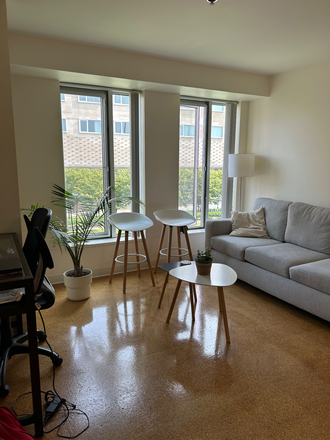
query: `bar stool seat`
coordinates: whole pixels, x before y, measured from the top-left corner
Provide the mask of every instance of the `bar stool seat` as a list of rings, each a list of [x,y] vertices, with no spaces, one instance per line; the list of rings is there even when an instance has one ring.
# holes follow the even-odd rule
[[[169,263],[172,257],[178,257],[180,261],[183,256],[189,255],[190,260],[193,260],[189,239],[187,226],[196,222],[196,219],[190,214],[188,212],[176,209],[164,209],[153,212],[155,218],[163,224],[163,227],[161,235],[156,263],[154,272],[156,273],[159,261],[160,255],[167,256],[167,263]],[[173,227],[177,227],[177,237],[178,247],[172,247],[172,231]],[[165,235],[166,227],[169,227],[168,247],[162,249],[163,240]],[[185,234],[187,248],[181,248],[181,239],[180,235],[181,231]],[[172,254],[172,250],[177,250],[178,254]]]
[[[130,212],[124,212],[122,213],[116,213],[108,216],[108,220],[112,225],[118,229],[117,239],[113,259],[109,280],[109,283],[111,283],[116,262],[124,264],[123,281],[123,293],[126,293],[126,288],[127,268],[128,264],[136,264],[137,266],[138,276],[140,276],[140,264],[147,261],[153,287],[155,283],[153,275],[145,237],[143,231],[153,226],[153,221],[143,214]],[[129,231],[133,233],[135,248],[135,253],[128,253],[128,239]],[[125,235],[124,254],[118,255],[118,252],[122,230],[125,231]],[[140,254],[138,248],[138,242],[137,237],[138,231],[141,236],[145,254]],[[128,261],[129,255],[130,256],[136,257],[136,262]]]
[[[172,257],[178,257],[180,262],[184,256],[189,255],[189,258],[192,262],[193,258],[190,245],[187,226],[196,222],[196,219],[190,214],[188,212],[176,209],[164,209],[153,212],[155,218],[163,224],[163,225],[154,272],[156,273],[159,261],[160,255],[167,256],[167,263],[170,263]],[[162,291],[158,307],[160,307],[169,277],[169,271],[167,271],[164,281]],[[172,247],[172,235],[173,227],[177,227],[177,247]],[[165,235],[166,227],[169,227],[168,242],[168,247],[162,249],[163,240]],[[187,248],[181,248],[181,238],[180,233],[183,232],[185,236]],[[196,303],[197,299],[195,288],[193,284],[193,292]],[[177,254],[172,253],[173,250],[177,250]]]

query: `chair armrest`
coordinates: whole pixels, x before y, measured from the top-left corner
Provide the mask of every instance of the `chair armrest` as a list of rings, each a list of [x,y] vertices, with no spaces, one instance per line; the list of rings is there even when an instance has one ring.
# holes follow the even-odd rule
[[[225,218],[227,219],[208,220],[206,221],[205,230],[205,248],[207,248],[211,247],[211,239],[213,236],[222,235],[229,235],[232,230],[232,223],[230,218]]]

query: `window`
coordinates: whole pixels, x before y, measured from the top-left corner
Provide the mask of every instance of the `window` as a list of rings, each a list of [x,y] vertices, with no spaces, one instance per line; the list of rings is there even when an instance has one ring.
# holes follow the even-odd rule
[[[65,101],[65,94],[62,94],[61,92],[60,97],[61,101]]]
[[[125,95],[114,95],[114,103],[117,104],[123,104],[128,105],[129,103],[129,96]]]
[[[139,183],[139,96],[138,92],[115,94],[111,89],[101,90],[83,89],[74,87],[62,86],[61,93],[66,98],[61,107],[63,132],[66,130],[65,137],[63,133],[63,145],[65,174],[65,186],[70,192],[83,195],[92,202],[101,198],[107,188],[112,185],[115,189],[115,196],[123,197],[128,196],[140,198]],[[104,229],[93,231],[92,238],[115,236],[116,230],[106,222]],[[138,211],[138,205],[128,202],[113,209]],[[128,104],[119,106],[115,102],[116,98]],[[86,105],[87,101],[94,105]]]
[[[114,123],[115,129],[115,133],[118,134],[128,134],[130,133],[130,129],[129,122],[116,122]]]
[[[219,111],[223,112],[224,110],[224,106],[222,105],[213,105],[212,107],[212,111]]]
[[[231,181],[227,181],[226,158],[229,152],[234,150],[234,135],[235,131],[232,127],[235,121],[236,109],[236,103],[229,103],[221,106],[208,101],[182,100],[180,110],[179,172],[179,208],[188,211],[197,219],[196,224],[191,227],[203,228],[208,218],[218,218],[229,215],[228,208],[231,204]],[[229,136],[224,137],[227,131]]]
[[[223,127],[221,126],[212,126],[211,130],[211,134],[212,138],[222,138],[223,136]]]
[[[190,137],[194,137],[195,135],[195,126],[193,125],[180,125],[180,136]]]
[[[80,102],[93,103],[97,103],[101,102],[99,97],[91,96],[83,96],[79,95],[78,97],[78,101]]]
[[[79,120],[79,128],[81,133],[100,133],[102,132],[101,127],[101,120]]]

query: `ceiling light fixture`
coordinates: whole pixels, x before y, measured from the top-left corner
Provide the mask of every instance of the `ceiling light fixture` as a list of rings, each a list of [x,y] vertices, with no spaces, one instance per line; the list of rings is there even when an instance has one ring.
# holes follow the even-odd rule
[[[212,5],[218,1],[219,0],[207,0],[207,2],[211,5]]]

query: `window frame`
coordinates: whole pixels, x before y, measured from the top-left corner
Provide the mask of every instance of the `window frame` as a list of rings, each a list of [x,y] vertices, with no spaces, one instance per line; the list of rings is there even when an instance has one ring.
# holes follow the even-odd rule
[[[86,134],[102,134],[102,121],[102,120],[83,119],[82,119],[79,119],[79,133]],[[89,122],[100,122],[101,130],[101,131],[90,131],[89,128]],[[82,130],[81,125],[82,122],[86,122],[87,124],[87,129],[86,131]]]
[[[233,194],[233,184],[232,179],[228,178],[228,155],[235,152],[236,115],[237,111],[237,102],[208,100],[188,97],[181,97],[180,102],[180,107],[204,106],[206,108],[205,117],[206,121],[204,121],[205,126],[204,143],[205,147],[202,159],[202,178],[201,217],[201,227],[194,227],[194,230],[200,230],[205,229],[205,223],[208,218],[209,196],[210,163],[211,149],[211,142],[212,138],[219,139],[224,139],[224,155],[223,164],[222,187],[221,212],[221,218],[226,218],[230,217]],[[226,111],[226,115],[225,124],[223,128],[224,134],[223,138],[212,137],[212,111],[212,105],[220,105],[224,107],[224,110],[213,110],[214,111]],[[196,164],[194,167],[196,173]],[[197,132],[194,136],[198,136]]]
[[[131,182],[131,196],[137,199],[141,199],[140,192],[141,185],[140,182],[140,108],[139,91],[125,90],[90,86],[85,88],[74,84],[60,84],[60,94],[75,94],[79,103],[85,103],[88,101],[79,101],[79,96],[99,96],[103,103],[101,123],[101,133],[97,132],[80,132],[80,119],[78,119],[79,127],[79,133],[86,134],[97,134],[102,136],[102,146],[103,152],[102,156],[103,162],[102,166],[103,172],[103,186],[104,190],[109,187],[115,187],[114,156],[114,137],[115,133],[113,115],[113,105],[118,105],[113,103],[113,95],[125,96],[129,96],[129,104],[120,104],[130,106],[130,144],[131,164],[130,168]],[[116,229],[107,222],[105,222],[105,232],[90,236],[90,240],[106,239],[116,237]],[[132,212],[140,212],[140,205],[132,201]],[[115,193],[111,192],[111,197],[115,197]],[[115,205],[111,209],[115,212]],[[90,105],[94,102],[88,102]],[[97,101],[93,103],[100,104]]]

